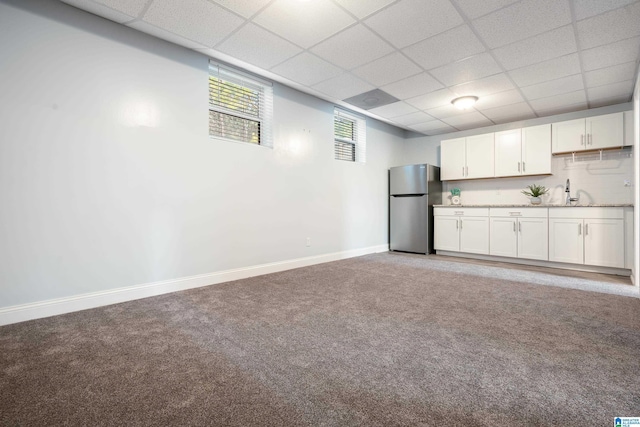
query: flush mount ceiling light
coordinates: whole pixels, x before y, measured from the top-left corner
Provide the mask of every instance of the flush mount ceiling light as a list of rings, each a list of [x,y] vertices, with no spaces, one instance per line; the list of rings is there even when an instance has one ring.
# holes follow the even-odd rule
[[[478,101],[478,97],[474,96],[464,96],[452,100],[451,103],[456,107],[461,110],[464,110],[470,108]]]

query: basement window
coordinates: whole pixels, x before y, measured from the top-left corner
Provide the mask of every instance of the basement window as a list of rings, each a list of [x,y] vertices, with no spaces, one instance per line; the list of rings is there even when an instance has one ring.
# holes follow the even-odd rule
[[[273,147],[272,129],[273,107],[273,89],[271,84],[258,78],[210,61],[209,70],[209,136],[233,141]]]
[[[334,112],[334,151],[335,159],[354,162],[360,162],[364,163],[366,159],[366,123],[365,119],[335,107]]]

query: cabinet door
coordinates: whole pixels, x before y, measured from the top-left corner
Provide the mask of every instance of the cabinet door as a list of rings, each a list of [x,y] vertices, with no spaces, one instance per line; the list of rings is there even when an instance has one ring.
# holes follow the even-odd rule
[[[624,145],[624,112],[619,113],[609,114],[601,116],[591,117],[586,119],[586,128],[587,136],[586,143],[587,149],[594,149],[614,147],[620,147]]]
[[[548,241],[549,230],[548,232],[548,222],[547,218],[519,218],[517,226],[518,230],[518,257],[528,259],[549,260],[548,251],[549,246]]]
[[[583,250],[584,241],[583,236],[583,219],[550,218],[549,221],[549,261],[582,264],[584,263]]]
[[[447,180],[464,179],[465,175],[466,158],[465,157],[465,138],[458,138],[460,139],[444,140],[441,143],[441,180]]]
[[[522,129],[522,175],[551,174],[551,124],[528,127]]]
[[[459,251],[459,221],[458,217],[450,216],[434,216],[434,247],[436,250]]]
[[[579,119],[562,122],[552,124],[552,153],[558,153],[580,151],[585,149],[585,141],[586,137],[585,132],[585,119]]]
[[[493,177],[494,175],[494,133],[486,134],[468,137],[466,139],[466,179]]]
[[[601,266],[624,268],[624,224],[622,219],[586,219],[584,233],[584,260],[585,264]]]
[[[460,219],[460,251],[463,252],[483,254],[489,254],[489,217],[465,217]]]
[[[495,177],[508,176],[516,176],[522,174],[521,143],[521,128],[520,129],[505,131],[495,133]]]
[[[517,252],[518,245],[517,240],[517,220],[514,218],[498,217],[490,218],[490,255],[510,257],[517,257],[518,253]]]

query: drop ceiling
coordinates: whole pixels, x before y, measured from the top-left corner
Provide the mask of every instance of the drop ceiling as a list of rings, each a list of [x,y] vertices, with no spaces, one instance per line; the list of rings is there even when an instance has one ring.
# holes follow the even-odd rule
[[[631,101],[640,55],[640,0],[243,0],[61,0],[66,3],[124,25],[203,53],[340,105],[349,106],[344,100],[378,88],[400,101],[368,110],[354,109],[406,129],[432,135]],[[462,112],[451,105],[451,99],[465,95],[474,95],[480,98],[474,108]]]

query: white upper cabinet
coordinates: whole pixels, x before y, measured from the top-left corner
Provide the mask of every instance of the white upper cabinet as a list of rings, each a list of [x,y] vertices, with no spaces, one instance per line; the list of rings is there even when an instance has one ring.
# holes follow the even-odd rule
[[[466,138],[457,138],[459,139],[445,140],[441,141],[441,180],[450,180],[463,179],[465,178],[466,156]]]
[[[514,130],[504,131],[495,133],[495,176],[497,177],[522,175],[522,148],[521,129]]]
[[[551,124],[542,125],[522,128],[522,175],[530,175],[551,174]]]
[[[486,134],[468,137],[466,139],[466,161],[467,165],[465,170],[467,179],[493,177],[494,175],[494,133]]]
[[[551,124],[536,126],[500,132],[495,133],[495,177],[547,174],[551,174]]]
[[[441,180],[454,180],[494,177],[494,133],[486,134],[457,139],[445,140],[441,141]]]
[[[604,115],[556,123],[552,125],[553,136],[552,141],[552,153],[562,153],[601,149],[606,148],[621,147],[625,144],[624,137],[624,112]]]

